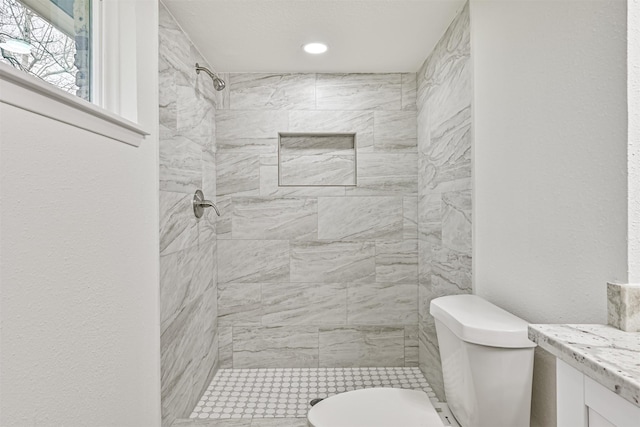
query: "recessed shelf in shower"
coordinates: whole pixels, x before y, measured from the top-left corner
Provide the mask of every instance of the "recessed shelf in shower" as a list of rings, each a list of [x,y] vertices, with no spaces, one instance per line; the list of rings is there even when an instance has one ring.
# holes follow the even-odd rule
[[[279,133],[278,168],[279,186],[355,186],[357,182],[357,168],[356,135],[352,133]]]

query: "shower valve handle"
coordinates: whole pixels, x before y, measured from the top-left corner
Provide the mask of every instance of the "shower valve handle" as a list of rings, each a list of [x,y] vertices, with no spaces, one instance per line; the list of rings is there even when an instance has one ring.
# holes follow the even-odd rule
[[[215,211],[218,216],[221,216],[220,212],[217,207],[212,201],[206,200],[204,198],[203,192],[200,190],[196,190],[193,200],[193,208],[196,218],[200,218],[203,216],[205,208],[212,207]]]

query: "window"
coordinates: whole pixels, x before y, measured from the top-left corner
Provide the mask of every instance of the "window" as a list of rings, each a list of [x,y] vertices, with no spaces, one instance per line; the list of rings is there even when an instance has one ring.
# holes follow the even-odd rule
[[[1,61],[41,79],[65,91],[88,101],[92,100],[91,81],[92,51],[91,4],[89,0],[0,0],[0,47]]]
[[[146,109],[150,106],[145,102],[155,95],[147,83],[152,73],[157,75],[157,68],[153,69],[153,50],[157,45],[157,16],[157,3],[140,0],[124,1],[74,0],[0,0],[0,102],[132,145],[138,146],[148,132],[139,123],[139,101],[143,100]],[[154,122],[149,114],[145,114],[146,127],[151,130]]]

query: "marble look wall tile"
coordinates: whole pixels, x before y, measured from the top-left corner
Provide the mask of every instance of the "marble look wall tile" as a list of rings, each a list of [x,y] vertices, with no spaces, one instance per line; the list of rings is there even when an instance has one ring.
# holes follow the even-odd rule
[[[428,286],[431,282],[431,279],[433,271],[432,267],[433,257],[434,244],[428,242],[424,238],[420,237],[418,240],[418,282],[422,285]]]
[[[268,154],[261,154],[260,157],[260,166],[278,166],[278,157],[277,153],[270,153]],[[277,141],[276,144],[277,146]]]
[[[311,152],[291,154],[281,154],[280,159],[280,186],[345,186],[356,185],[356,158],[355,153],[352,149],[351,153],[335,152]]]
[[[229,369],[233,368],[233,341],[232,326],[227,326],[219,325],[218,329],[219,341],[219,363],[220,369]]]
[[[264,313],[262,320],[263,325],[270,326],[295,325],[346,325],[347,313],[347,295],[346,284],[328,283],[273,283],[262,285],[262,293]]]
[[[417,283],[418,279],[418,239],[411,240],[387,241],[380,241],[376,242],[376,282],[383,283]]]
[[[417,73],[418,90],[417,101],[418,105],[424,104],[430,95],[441,86],[448,87],[461,82],[466,82],[470,63],[470,32],[469,5],[467,3],[453,21],[422,66]],[[443,97],[440,101],[444,101],[442,110],[446,110],[447,105],[454,105],[458,99],[465,99],[470,97],[472,93],[470,87],[463,91],[450,93],[450,98]]]
[[[371,242],[351,242],[338,241],[334,242],[291,242],[291,282],[310,283],[316,282],[331,283],[361,281],[373,281],[375,277],[375,244]]]
[[[396,240],[402,238],[403,228],[402,198],[396,197],[320,197],[318,201],[318,239],[333,240],[366,239]]]
[[[419,197],[418,202],[418,214],[419,238],[424,240],[429,243],[438,245],[442,245],[442,220],[443,216],[442,195],[435,192],[428,192]]]
[[[412,284],[403,284],[369,283],[349,284],[347,292],[347,320],[350,325],[403,325],[417,323],[417,305],[418,293],[417,282]]]
[[[216,202],[216,158],[214,153],[206,149],[202,154],[202,190],[205,198]],[[213,209],[206,209],[202,218],[198,220],[198,226],[199,244],[204,244],[208,242],[215,242],[216,238],[216,225],[218,217]]]
[[[260,325],[262,320],[263,312],[261,290],[262,285],[258,283],[222,283],[218,284],[218,320],[220,327],[227,326],[243,326]]]
[[[216,143],[218,152],[234,152],[236,151],[248,153],[270,153],[277,154],[278,144],[278,138],[255,138],[251,139],[241,138],[235,138],[233,139],[217,139]]]
[[[319,367],[347,367],[380,366],[392,367],[404,365],[404,329],[400,327],[379,327],[356,326],[352,327],[320,328],[319,335]]]
[[[416,73],[405,73],[401,75],[402,93],[402,110],[409,111],[416,111],[416,106],[417,84]]]
[[[177,131],[182,135],[202,146],[210,149],[214,149],[213,139],[215,135],[215,110],[213,104],[191,86],[186,86],[178,85],[176,90],[177,98]]]
[[[317,239],[317,228],[318,224],[317,213],[317,199],[309,198],[233,198],[232,238],[236,239],[257,239],[278,240],[299,239],[304,240]]]
[[[409,151],[417,151],[417,117],[415,111],[376,111],[374,114],[374,134],[375,140],[374,144],[376,150],[401,149]]]
[[[344,186],[298,186],[280,187],[278,184],[278,168],[276,160],[276,165],[265,165],[261,164],[260,169],[260,196],[265,197],[307,197],[330,196],[344,196],[346,191]]]
[[[159,70],[159,80],[158,84],[159,88],[158,92],[159,98],[159,121],[161,128],[161,136],[163,125],[174,132],[177,128],[177,99],[175,70],[167,61],[164,57],[160,56],[158,64]]]
[[[419,326],[419,367],[438,398],[444,401],[444,384],[442,376],[442,371],[441,362],[437,338],[434,321],[432,316],[420,319]]]
[[[448,293],[443,293],[435,296],[440,296],[450,294],[467,293],[471,293],[472,287],[471,272],[472,274],[472,265],[471,254],[460,253],[446,248],[434,248],[432,266],[433,271],[432,282],[432,288],[437,292],[438,288],[442,287],[447,289]]]
[[[365,151],[372,151],[374,146],[374,115],[373,111],[291,111],[289,114],[289,132],[313,133],[355,133],[358,153]]]
[[[210,383],[218,368],[218,353],[219,339],[217,331],[217,312],[216,289],[211,287],[201,295],[202,304],[200,306],[199,312],[195,315],[189,329],[188,334],[198,337],[193,357],[194,363],[194,368],[193,382],[194,394],[191,401],[191,407],[195,406],[198,401]]]
[[[457,192],[447,192],[442,195],[442,244],[446,247],[467,254],[471,254],[472,249],[471,245],[472,241],[472,192],[469,190]]]
[[[218,245],[218,283],[232,282],[251,283],[274,282],[284,282],[289,281],[289,242],[277,240],[219,240]]]
[[[236,110],[219,110],[216,115],[216,135],[217,139],[225,140],[232,139],[248,139],[277,138],[279,132],[286,132],[288,128],[288,111],[276,111]]]
[[[185,305],[202,295],[208,288],[212,288],[214,284],[213,270],[214,272],[213,242],[206,247],[193,247],[160,257],[160,278],[161,328],[163,332],[178,315]]]
[[[428,173],[433,177],[430,181],[431,188],[435,188],[438,183],[444,181],[450,181],[471,176],[471,125],[470,106],[461,111],[455,116],[443,123],[440,127],[432,129],[430,136],[430,144],[426,152],[428,163],[428,167],[432,170]]]
[[[404,176],[412,176],[417,183],[418,167],[417,155],[412,153],[404,154],[384,152],[384,153],[377,152],[375,153],[363,153],[358,156],[358,171],[359,177],[375,177]]]
[[[189,139],[181,135],[174,135],[170,136],[163,134],[159,142],[159,166],[160,190],[192,194],[198,188],[202,187],[202,147]]]
[[[216,236],[217,240],[226,240],[231,239],[233,210],[232,197],[227,196],[221,197],[217,196],[215,202],[222,216],[216,218],[216,222],[215,226],[216,230]]]
[[[275,74],[253,73],[232,73],[229,80],[230,96],[230,108],[237,110],[249,110],[266,109],[307,110],[315,108],[315,74]]]
[[[316,85],[316,105],[318,110],[400,110],[402,105],[401,74],[318,74]]]
[[[233,347],[233,368],[273,368],[280,367],[295,368],[318,367],[318,328],[314,326],[283,326],[279,327],[233,327],[234,336]]]
[[[194,246],[198,244],[198,225],[197,220],[193,214],[192,205],[192,195],[172,192],[160,191],[159,196],[160,226],[160,255],[164,255]]]
[[[170,425],[175,418],[185,417],[192,408],[191,403],[194,394],[193,383],[194,364],[189,350],[195,346],[196,337],[188,335],[190,320],[199,309],[200,299],[186,305],[184,309],[179,313],[178,317],[171,322],[161,335],[161,393],[162,419],[163,425]]]
[[[403,199],[403,239],[414,239],[418,237],[418,198],[415,196],[404,196]]]
[[[165,7],[161,6],[159,9],[159,56],[174,67],[180,69],[185,67],[190,62],[189,58],[190,52],[190,44],[189,40],[179,27],[176,22]]]
[[[385,152],[377,152],[373,153],[363,153],[358,155],[358,186],[355,188],[347,188],[347,194],[361,196],[378,195],[378,196],[403,194],[408,195],[417,194],[418,169],[416,155],[413,153],[404,154]]]
[[[415,176],[388,176],[384,177],[358,177],[358,182],[356,187],[345,187],[345,193],[349,196],[397,196],[405,194],[416,194],[417,189]]]
[[[260,158],[258,154],[246,153],[237,153],[218,153],[216,157],[217,163],[217,196],[239,195],[258,196],[260,185],[259,164]]]
[[[405,367],[415,367],[419,366],[419,334],[418,325],[416,321],[416,325],[404,326],[405,338]]]

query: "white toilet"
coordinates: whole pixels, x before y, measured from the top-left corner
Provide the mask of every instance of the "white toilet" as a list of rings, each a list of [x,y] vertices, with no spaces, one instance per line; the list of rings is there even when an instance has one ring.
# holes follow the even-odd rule
[[[462,427],[529,427],[534,349],[536,345],[527,339],[527,322],[475,295],[456,295],[434,299],[430,306],[430,313],[434,316],[441,357],[446,400],[450,410]],[[311,408],[308,414],[308,422],[311,427],[440,427],[444,424],[426,394],[420,391],[385,388],[371,388],[342,393],[323,400]]]

